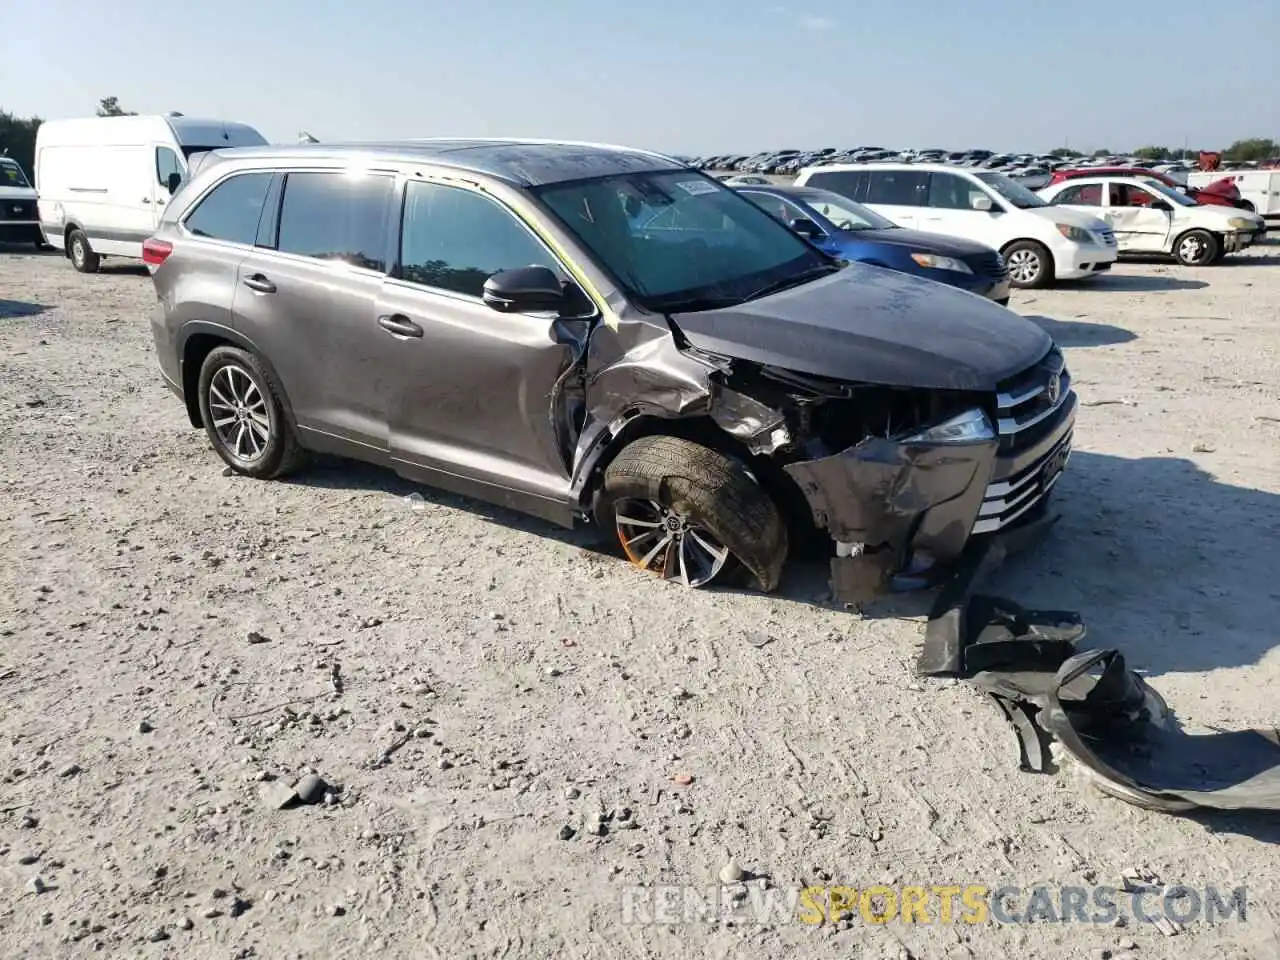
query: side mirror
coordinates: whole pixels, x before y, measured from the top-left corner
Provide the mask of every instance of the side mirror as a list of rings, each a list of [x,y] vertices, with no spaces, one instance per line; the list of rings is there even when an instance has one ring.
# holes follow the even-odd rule
[[[490,276],[483,285],[483,301],[492,309],[499,312],[528,312],[560,310],[565,301],[565,293],[560,280],[553,271],[544,266],[527,266],[500,271]]]
[[[991,212],[993,208],[992,200],[986,194],[974,193],[970,195],[970,205],[973,210],[980,212]]]
[[[807,218],[797,218],[790,221],[788,225],[791,230],[801,236],[811,239],[823,238],[824,234],[820,227],[813,221]]]
[[[1158,200],[1152,203],[1150,209],[1167,213],[1171,213],[1173,209],[1172,205],[1166,201]]]
[[[166,184],[169,193],[172,195],[176,193],[182,184],[183,178],[181,173],[175,171],[168,174]]]

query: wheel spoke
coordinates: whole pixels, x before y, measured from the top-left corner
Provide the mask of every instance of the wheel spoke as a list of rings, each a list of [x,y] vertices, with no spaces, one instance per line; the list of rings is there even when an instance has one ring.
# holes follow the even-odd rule
[[[235,407],[219,389],[217,383],[217,378],[210,384],[210,392],[211,396],[217,399],[218,405],[228,408]]]
[[[616,515],[616,520],[618,524],[627,525],[638,527],[651,528],[661,527],[663,523],[659,520],[648,520],[624,516],[620,515]]]
[[[704,549],[711,559],[714,565],[719,565],[724,563],[728,558],[730,552],[727,546],[719,546],[709,541],[696,529],[692,529],[689,534],[695,542]]]
[[[668,547],[672,541],[672,536],[668,531],[652,549],[638,564],[641,568],[648,569],[652,563],[663,549]]]
[[[254,419],[250,419],[245,421],[249,428],[251,436],[254,436],[255,442],[259,441],[257,453],[260,453],[262,448],[269,439],[269,431],[265,426]]]
[[[213,423],[216,428],[221,428],[231,423],[236,422],[236,417],[235,414],[218,419],[219,418],[214,418]]]

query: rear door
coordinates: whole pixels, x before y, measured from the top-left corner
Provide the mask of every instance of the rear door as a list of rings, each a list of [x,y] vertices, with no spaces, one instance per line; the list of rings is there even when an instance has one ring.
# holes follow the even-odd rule
[[[928,201],[928,172],[908,169],[901,169],[868,171],[868,179],[866,205],[889,219],[899,226],[907,228],[917,228],[919,216]]]
[[[392,235],[390,228],[395,176],[390,172],[351,173],[340,170],[291,171],[274,180],[256,245],[239,265],[234,300],[235,325],[266,355],[279,377],[309,448],[350,454],[354,443],[363,459],[381,460],[388,448],[387,405],[389,393],[377,315],[377,298],[388,263]]]
[[[517,214],[493,196],[466,185],[411,179],[406,185],[398,266],[382,285],[377,304],[380,345],[393,386],[390,396],[391,456],[398,471],[436,486],[479,495],[512,508],[564,521],[570,479],[557,418],[563,377],[583,344],[589,320],[564,320],[548,313],[526,314],[496,312],[482,302],[483,282],[496,271],[541,264],[567,279],[567,271]]]
[[[945,172],[932,172],[928,178],[927,206],[921,209],[916,221],[919,229],[973,240],[995,249],[1001,248],[1007,240],[1002,236],[998,217],[989,212],[974,209],[973,204],[976,197],[989,197],[986,191],[964,176]]]

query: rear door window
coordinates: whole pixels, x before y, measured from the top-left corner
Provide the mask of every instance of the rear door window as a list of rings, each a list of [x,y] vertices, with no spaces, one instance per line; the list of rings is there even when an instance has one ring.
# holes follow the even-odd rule
[[[223,181],[201,200],[184,221],[185,228],[195,236],[248,245],[254,244],[265,198],[273,176],[269,173],[247,173],[232,176]]]
[[[528,266],[545,266],[563,277],[564,271],[543,244],[513,214],[497,202],[472,190],[422,181],[412,181],[407,184],[402,229],[399,276],[406,281],[480,298],[487,278],[502,270]]]
[[[1078,184],[1066,188],[1056,195],[1054,202],[1061,205],[1101,206],[1102,188],[1100,184]]]
[[[394,181],[391,175],[375,174],[353,176],[344,172],[305,172],[287,174],[284,185],[277,244],[279,251],[320,259],[340,261],[356,267],[379,271],[386,269],[387,221]]]
[[[877,170],[870,173],[866,203],[904,206],[927,206],[928,174],[920,171],[900,170]]]
[[[818,171],[811,175],[806,182],[807,186],[830,190],[858,202],[866,202],[869,179],[869,173],[865,171]]]

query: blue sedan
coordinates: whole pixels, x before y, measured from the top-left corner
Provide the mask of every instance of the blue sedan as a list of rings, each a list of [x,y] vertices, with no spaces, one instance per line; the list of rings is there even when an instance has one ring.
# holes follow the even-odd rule
[[[847,260],[871,263],[934,280],[978,294],[1005,306],[1010,299],[1008,269],[997,251],[979,243],[943,235],[902,228],[869,209],[838,194],[817,188],[754,185],[736,188],[738,192],[826,252]]]

